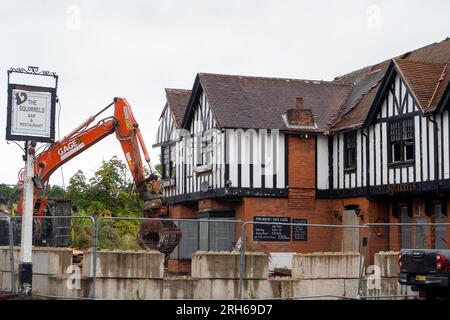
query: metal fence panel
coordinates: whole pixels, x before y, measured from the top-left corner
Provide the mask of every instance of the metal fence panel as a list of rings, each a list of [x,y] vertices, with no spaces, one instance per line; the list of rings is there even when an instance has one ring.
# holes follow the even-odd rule
[[[128,227],[138,226],[145,220],[175,221],[184,232],[185,242],[180,244],[171,257],[181,259],[191,257],[192,253],[202,248],[201,241],[203,237],[206,250],[223,251],[233,250],[237,241],[240,240],[239,293],[240,299],[244,298],[244,287],[245,253],[249,251],[257,251],[261,250],[268,253],[275,248],[283,250],[281,245],[287,242],[277,240],[286,238],[286,232],[289,232],[289,240],[291,244],[295,243],[299,249],[298,252],[319,252],[326,254],[333,252],[357,251],[359,254],[357,294],[348,296],[335,294],[331,291],[321,296],[308,296],[290,297],[294,299],[304,299],[333,297],[343,299],[353,298],[368,299],[380,299],[417,298],[409,295],[365,296],[362,287],[362,283],[372,276],[370,266],[374,264],[374,255],[381,251],[397,251],[403,248],[418,249],[449,248],[449,223],[427,223],[423,220],[416,223],[386,223],[359,225],[327,225],[306,223],[305,221],[285,223],[251,221],[245,222],[227,219],[212,220],[196,219],[135,218],[131,217],[100,217],[96,219],[90,216],[49,216],[41,219],[62,220],[71,218],[73,233],[70,244],[76,246],[84,244],[83,248],[93,248],[93,257],[92,264],[93,275],[90,296],[85,298],[96,298],[97,256],[97,249],[105,245],[117,243],[113,239],[118,233],[114,232],[116,228],[121,228],[126,231]],[[7,221],[0,225],[4,229],[8,229],[8,241],[12,249],[13,238],[17,231],[13,227],[22,217],[0,217],[0,221]],[[16,291],[14,258],[11,262],[12,275],[11,280],[12,291]],[[312,271],[320,272],[320,265]],[[127,221],[132,224],[124,224],[123,221]],[[271,248],[274,243],[279,245]],[[407,235],[404,230],[410,230]],[[256,239],[254,232],[258,232]],[[346,237],[351,239],[345,242]],[[20,241],[20,233],[17,235]],[[80,239],[87,236],[87,239]],[[395,279],[395,272],[392,276]]]
[[[175,224],[180,228],[182,235],[181,241],[170,256],[171,259],[175,259],[186,260],[191,259],[193,253],[199,250],[199,225],[198,221],[192,222],[194,221],[176,221]]]

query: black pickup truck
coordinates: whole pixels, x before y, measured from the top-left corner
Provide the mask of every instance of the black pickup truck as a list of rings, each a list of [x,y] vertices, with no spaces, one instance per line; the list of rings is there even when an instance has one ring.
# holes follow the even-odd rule
[[[412,286],[412,291],[419,291],[421,296],[430,299],[449,299],[450,295],[450,250],[444,249],[402,249],[398,257],[399,270],[398,277],[399,284]]]

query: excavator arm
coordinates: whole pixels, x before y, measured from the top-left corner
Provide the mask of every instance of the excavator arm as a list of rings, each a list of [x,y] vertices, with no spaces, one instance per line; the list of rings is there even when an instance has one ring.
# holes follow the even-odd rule
[[[90,117],[78,127],[60,140],[56,142],[40,153],[36,155],[34,182],[34,213],[36,225],[40,225],[45,214],[47,199],[45,195],[45,189],[50,177],[58,168],[114,132],[120,143],[140,197],[145,203],[143,211],[146,216],[153,218],[167,215],[167,208],[163,197],[158,188],[158,176],[152,169],[149,156],[137,122],[126,99],[122,98],[115,98],[113,103],[108,105],[95,115]],[[140,246],[145,249],[158,250],[164,253],[167,259],[181,239],[181,231],[172,221],[150,220],[145,220],[141,225],[137,240]],[[114,116],[102,119],[92,126],[91,125],[97,117],[113,105],[114,107]],[[146,177],[140,151],[144,154],[144,159],[149,164],[150,175]],[[22,214],[23,193],[21,193],[18,208],[18,213]],[[40,227],[35,228],[35,234],[40,234]],[[32,147],[32,153],[36,152]]]
[[[162,204],[162,196],[159,191],[157,182],[158,176],[152,170],[148,153],[137,122],[133,114],[130,106],[126,99],[122,98],[115,98],[113,103],[110,104],[95,115],[88,118],[85,122],[63,138],[52,145],[47,149],[36,155],[35,171],[35,175],[34,179],[35,183],[34,198],[35,204],[35,216],[42,216],[45,210],[46,200],[43,190],[51,175],[61,166],[108,136],[114,133],[119,141],[123,150],[127,164],[130,170],[137,188],[140,197],[145,203],[144,212],[151,216],[157,216],[164,212]],[[90,127],[97,117],[113,105],[114,107],[114,116],[100,120],[96,125]],[[143,164],[141,157],[141,151],[144,153],[145,161],[149,164],[150,173],[150,177],[145,177]],[[22,211],[22,194],[18,209],[20,215]],[[151,182],[151,190],[146,184]]]

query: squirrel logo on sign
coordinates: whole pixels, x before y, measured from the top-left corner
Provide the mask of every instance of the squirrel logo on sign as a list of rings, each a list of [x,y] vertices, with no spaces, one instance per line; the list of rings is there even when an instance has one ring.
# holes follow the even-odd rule
[[[20,105],[25,102],[26,102],[28,98],[26,93],[24,92],[19,92],[21,93],[16,93],[15,96],[16,101],[16,105]]]

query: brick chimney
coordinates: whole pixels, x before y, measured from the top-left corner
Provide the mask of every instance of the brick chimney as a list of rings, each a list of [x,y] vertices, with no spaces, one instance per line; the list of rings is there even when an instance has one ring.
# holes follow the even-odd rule
[[[315,123],[312,111],[309,109],[304,108],[303,103],[303,98],[301,97],[296,97],[296,103],[295,107],[287,110],[287,121],[289,125],[302,126],[315,126]]]

